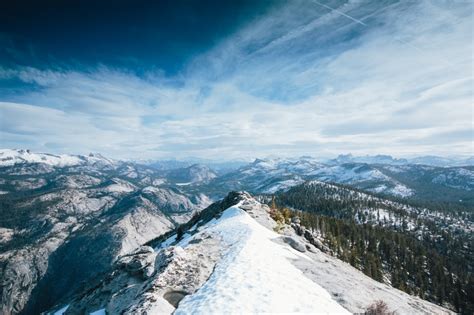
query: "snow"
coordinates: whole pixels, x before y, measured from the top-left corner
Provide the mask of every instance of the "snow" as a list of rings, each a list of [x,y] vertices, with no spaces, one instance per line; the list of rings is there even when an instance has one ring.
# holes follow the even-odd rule
[[[378,209],[379,216],[380,220],[385,220],[389,221],[390,219],[390,213],[384,209]]]
[[[163,248],[165,248],[169,246],[176,241],[177,235],[175,234],[173,235],[161,243],[160,246],[155,249],[157,251]]]
[[[457,189],[467,190],[469,191],[474,189],[474,171],[462,168],[458,168],[460,169],[455,169],[449,170],[442,174],[438,175],[432,179],[432,183],[439,184],[449,187]]]
[[[113,184],[106,187],[108,188],[104,189],[109,192],[126,193],[131,192],[135,189],[129,185],[117,184]]]
[[[91,313],[89,314],[92,315],[106,315],[105,309],[100,309]]]
[[[160,188],[151,186],[148,186],[142,189],[144,190],[141,190],[145,193],[153,193],[160,192],[161,190]]]
[[[175,308],[165,300],[162,298],[160,298],[155,301],[152,302],[154,303],[149,303],[147,306],[148,308],[146,313],[139,313],[142,314],[152,314],[163,315],[168,314],[172,315]]]
[[[187,231],[192,232],[193,232],[197,229],[198,225],[198,223],[195,224]]]
[[[278,191],[284,191],[288,190],[293,187],[303,183],[305,181],[302,179],[288,179],[290,180],[286,180],[278,182],[265,189],[263,192],[272,194],[277,192]]]
[[[65,306],[57,311],[52,314],[54,315],[63,315],[69,307],[69,304]]]
[[[387,186],[385,185],[381,185],[374,188],[368,190],[371,191],[375,193],[380,193],[385,191],[386,189],[387,191]]]
[[[77,165],[82,163],[85,161],[78,156],[66,155],[56,155],[41,153],[33,153],[28,150],[23,150],[1,149],[0,152],[0,166],[12,166],[16,164],[25,163],[41,163],[60,167]]]
[[[0,227],[0,244],[9,242],[15,235],[15,230],[13,229],[6,228]]]
[[[387,193],[395,196],[404,197],[408,197],[413,195],[414,194],[413,190],[399,183],[396,183],[394,187],[390,188],[386,186],[388,185],[383,184],[376,187],[368,190],[369,191],[376,193]]]
[[[19,149],[0,149],[0,167],[11,166],[18,164],[31,163],[40,163],[56,167],[76,166],[86,164],[100,164],[107,165],[105,164],[113,165],[114,161],[106,158],[98,154],[89,154],[88,156],[74,155],[67,155],[65,154],[57,155],[45,153],[34,153],[29,150]]]
[[[375,281],[353,267],[349,264],[327,254],[306,252],[305,254],[312,260],[295,260],[295,265],[310,279],[315,281],[333,295],[336,300],[353,313],[358,314],[363,314],[367,307],[376,301],[381,300],[387,304],[389,310],[393,311],[397,314],[455,314],[448,310],[414,296],[408,294],[385,284]]]
[[[365,169],[363,164],[349,169],[346,165],[338,165],[336,166],[323,168],[313,171],[310,175],[318,176],[318,179],[328,181],[333,181],[343,183],[353,183],[370,180],[389,180],[389,178],[385,175],[379,171],[374,169]]]
[[[390,189],[390,193],[401,197],[408,197],[412,195],[413,195],[413,191],[407,187],[403,185],[399,184],[397,184],[394,188]]]
[[[402,166],[385,166],[385,170],[386,169],[394,173],[400,173],[404,171],[406,171],[406,167]]]
[[[111,184],[107,186],[104,190],[112,193],[116,192],[117,193],[128,193],[133,191],[137,188],[134,185],[126,181],[122,180],[118,178],[113,178]]]
[[[216,235],[227,245],[222,258],[217,264],[213,273],[207,282],[194,294],[185,297],[180,303],[175,314],[191,314],[266,313],[272,312],[285,313],[291,313],[348,314],[350,313],[336,302],[325,289],[309,279],[291,263],[291,259],[298,259],[301,255],[289,247],[276,242],[279,235],[259,224],[237,205],[226,210],[218,220],[208,223],[205,232]]]
[[[161,178],[157,178],[159,179],[154,179],[152,183],[153,185],[158,186],[163,184],[166,183],[166,180]]]

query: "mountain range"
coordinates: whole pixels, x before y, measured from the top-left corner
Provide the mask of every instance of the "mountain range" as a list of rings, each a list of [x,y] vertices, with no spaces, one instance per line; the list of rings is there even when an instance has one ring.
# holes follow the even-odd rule
[[[100,312],[130,314],[236,312],[309,311],[321,306],[321,312],[363,312],[377,301],[383,301],[389,309],[401,314],[471,312],[472,252],[474,166],[457,164],[437,166],[405,161],[400,162],[385,156],[361,159],[348,156],[322,161],[310,157],[262,159],[225,169],[213,170],[211,166],[189,163],[163,167],[156,163],[113,160],[100,155],[58,155],[6,149],[0,151],[0,231],[1,309],[3,314],[36,314],[42,312],[77,314]],[[380,248],[358,247],[343,241],[366,237],[393,239],[392,248],[410,248],[398,253],[409,260],[394,259]],[[410,259],[425,259],[426,271],[420,271],[410,264]],[[368,262],[362,255],[373,255],[375,267],[367,269]],[[440,260],[448,269],[437,275]],[[352,231],[350,237],[342,233],[343,226]],[[431,289],[420,282],[426,281],[433,284]],[[428,259],[430,249],[437,260]]]

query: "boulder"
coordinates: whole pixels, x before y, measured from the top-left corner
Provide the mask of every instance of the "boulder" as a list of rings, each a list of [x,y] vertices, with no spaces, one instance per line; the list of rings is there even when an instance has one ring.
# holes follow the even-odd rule
[[[292,237],[288,236],[284,236],[283,239],[284,242],[288,244],[293,248],[301,252],[305,252],[306,250],[306,248],[304,244],[298,240]]]
[[[297,216],[293,217],[292,216],[291,222],[297,225],[300,225],[301,222],[299,217]]]
[[[291,227],[295,230],[296,234],[300,236],[303,236],[303,230],[301,226],[301,225],[295,223],[291,223]]]
[[[146,279],[153,275],[154,271],[154,261],[156,256],[154,251],[152,247],[146,246],[142,246],[131,253],[121,257],[120,262],[127,272],[132,275],[137,275],[142,277]]]

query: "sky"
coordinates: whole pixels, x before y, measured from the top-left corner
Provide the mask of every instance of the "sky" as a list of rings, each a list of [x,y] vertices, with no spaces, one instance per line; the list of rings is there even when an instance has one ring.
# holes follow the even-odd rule
[[[98,152],[111,157],[127,159],[199,158],[225,160],[272,156],[291,157],[305,155],[328,157],[343,153],[364,154],[390,154],[395,156],[436,155],[474,155],[473,106],[474,76],[473,53],[474,5],[472,1],[300,0],[263,0],[89,1],[29,1],[20,0],[0,2],[0,148],[26,148],[40,152],[80,154]]]

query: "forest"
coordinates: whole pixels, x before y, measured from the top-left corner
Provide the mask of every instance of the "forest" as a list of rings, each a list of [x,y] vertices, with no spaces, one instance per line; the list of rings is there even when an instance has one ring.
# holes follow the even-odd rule
[[[303,185],[273,196],[270,205],[284,217],[299,216],[302,225],[313,231],[332,252],[335,256],[360,270],[377,281],[389,284],[401,290],[454,310],[462,314],[474,314],[474,291],[472,234],[458,230],[453,232],[442,225],[420,217],[414,219],[416,212],[410,212],[396,204],[387,203],[382,200],[369,198],[343,188],[331,185],[314,186]],[[387,218],[380,218],[379,211],[386,211],[401,224],[388,224]],[[409,229],[408,222],[417,222],[414,226]]]

